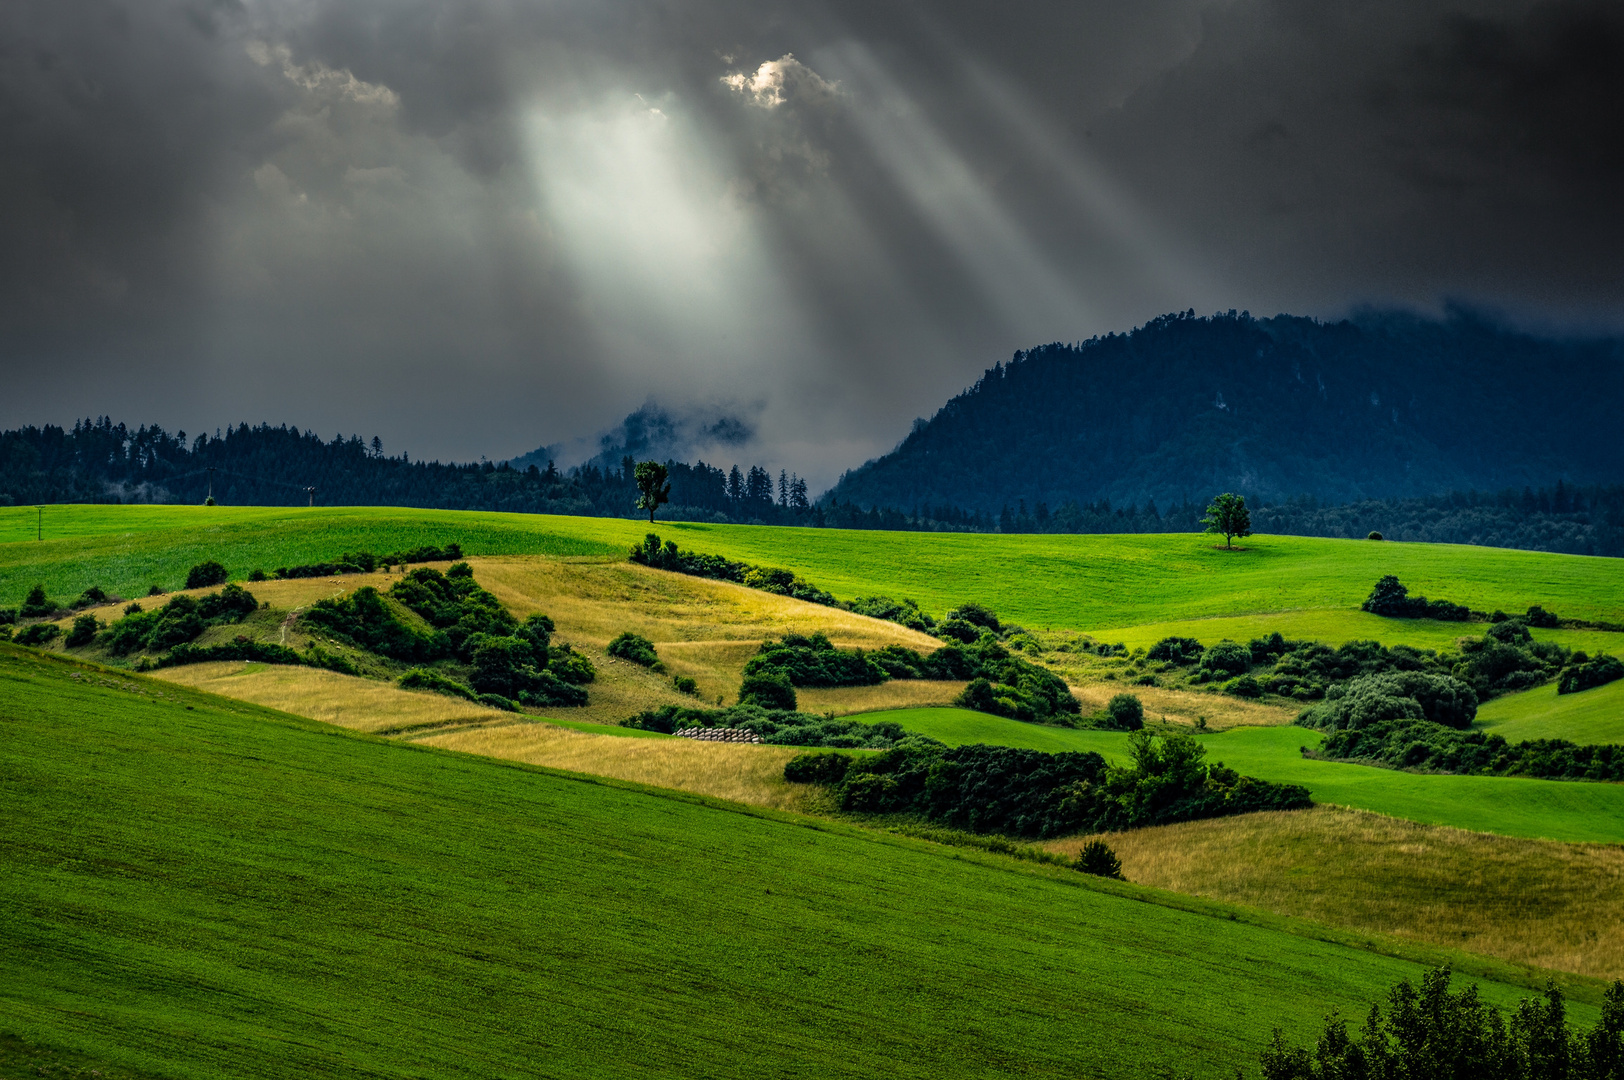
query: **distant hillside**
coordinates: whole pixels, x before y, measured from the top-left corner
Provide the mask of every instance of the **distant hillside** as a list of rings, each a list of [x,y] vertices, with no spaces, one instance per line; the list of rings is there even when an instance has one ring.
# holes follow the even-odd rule
[[[1624,349],[1618,339],[1545,340],[1457,312],[1444,322],[1384,313],[1331,324],[1289,316],[1255,320],[1244,314],[1197,318],[1191,314],[1163,316],[1130,333],[1016,353],[914,430],[894,451],[844,475],[828,495],[844,503],[902,508],[945,505],[994,514],[1021,501],[1054,507],[1095,502],[1174,505],[1230,490],[1272,502],[1303,496],[1334,503],[1546,485],[1610,483],[1624,478],[1624,443],[1615,434],[1624,406]]]

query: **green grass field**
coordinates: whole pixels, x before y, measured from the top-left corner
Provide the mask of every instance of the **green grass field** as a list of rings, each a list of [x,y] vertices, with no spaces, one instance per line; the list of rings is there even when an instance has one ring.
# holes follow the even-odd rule
[[[1558,695],[1554,683],[1490,701],[1480,706],[1475,726],[1514,742],[1535,739],[1562,739],[1583,744],[1624,744],[1624,679],[1604,686],[1574,694]]]
[[[223,698],[0,646],[0,943],[1,1052],[19,1061],[16,1038],[66,1049],[73,1060],[170,1077],[871,1076],[1149,1076],[1171,1066],[1217,1077],[1254,1061],[1272,1025],[1304,1038],[1331,1006],[1356,1015],[1416,964],[1345,944],[1361,937],[1089,878],[1071,872],[769,812],[375,740]],[[1488,998],[1506,1004],[1539,977],[1469,958],[1466,965],[1510,981],[1483,983]],[[1575,983],[1579,998],[1595,1000],[1597,983]]]
[[[1381,575],[1395,573],[1413,590],[1487,610],[1521,610],[1536,602],[1564,616],[1624,621],[1624,579],[1616,560],[1472,547],[1259,536],[1234,553],[1215,549],[1210,537],[1185,534],[1138,536],[1020,536],[862,532],[661,522],[655,530],[687,549],[791,568],[842,598],[878,593],[911,597],[936,614],[972,598],[1029,627],[1098,631],[1211,618],[1327,610],[1352,615]],[[456,540],[473,554],[620,555],[649,529],[638,521],[388,508],[299,509],[114,506],[46,507],[45,541],[34,542],[35,515],[29,507],[0,510],[0,603],[15,604],[34,581],[43,581],[55,597],[70,598],[92,583],[131,596],[153,583],[176,588],[190,564],[217,557],[236,573],[327,558],[361,546],[378,552]],[[1410,624],[1389,633],[1448,641],[1459,627]],[[1366,634],[1367,624],[1336,619],[1322,627],[1329,641],[1343,625],[1349,633]],[[1243,621],[1209,637],[1250,635],[1261,622]]]
[[[1249,776],[1308,787],[1315,801],[1365,809],[1419,822],[1527,838],[1624,843],[1624,785],[1496,777],[1429,775],[1302,758],[1300,746],[1316,746],[1323,736],[1298,727],[1247,727],[1201,736],[1210,760],[1221,761]],[[1124,733],[1046,727],[959,709],[915,709],[860,714],[865,721],[891,720],[954,746],[977,742],[1055,752],[1064,750],[1095,751],[1114,761],[1124,755],[1127,737]]]

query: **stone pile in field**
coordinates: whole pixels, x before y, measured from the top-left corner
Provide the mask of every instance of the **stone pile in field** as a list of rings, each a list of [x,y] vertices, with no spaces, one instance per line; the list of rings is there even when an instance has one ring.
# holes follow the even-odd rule
[[[713,741],[758,744],[763,743],[761,737],[745,729],[739,728],[714,728],[690,727],[675,732],[678,736],[703,741]]]

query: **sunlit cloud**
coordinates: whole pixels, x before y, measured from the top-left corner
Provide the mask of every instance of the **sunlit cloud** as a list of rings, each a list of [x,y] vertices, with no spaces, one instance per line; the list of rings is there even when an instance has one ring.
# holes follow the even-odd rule
[[[628,394],[645,395],[649,388],[694,397],[730,392],[744,375],[794,359],[802,336],[795,301],[782,284],[752,207],[730,195],[732,178],[725,155],[677,99],[650,100],[628,95],[590,109],[564,114],[537,113],[532,122],[533,157],[546,224],[559,241],[579,291],[579,310],[602,345],[601,361],[625,379]]]

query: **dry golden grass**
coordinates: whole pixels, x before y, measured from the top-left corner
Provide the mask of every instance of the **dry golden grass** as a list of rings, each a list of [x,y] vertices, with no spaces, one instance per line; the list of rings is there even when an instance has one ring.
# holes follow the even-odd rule
[[[1111,834],[1104,838],[1121,857],[1125,875],[1133,882],[1247,905],[1359,931],[1384,933],[1537,966],[1610,979],[1624,976],[1624,847],[1519,839],[1413,823],[1363,811],[1320,806],[1310,811],[1264,813]],[[1055,841],[1047,846],[1072,856],[1089,837]]]
[[[1148,718],[1164,717],[1171,722],[1194,726],[1204,716],[1208,730],[1219,731],[1240,726],[1276,726],[1292,723],[1300,710],[1299,706],[1260,703],[1221,694],[1130,685],[1119,681],[1072,684],[1073,694],[1082,702],[1084,713],[1102,708],[1116,693],[1131,693],[1140,698]]]
[[[805,688],[797,691],[798,706],[802,711],[820,714],[832,713],[837,716],[880,710],[922,707],[950,706],[967,684],[961,681],[894,680],[875,686],[832,688]]]
[[[803,809],[813,791],[806,785],[790,785],[782,778],[785,763],[801,751],[794,748],[702,742],[680,739],[629,738],[577,732],[542,723],[510,723],[506,725],[425,734],[412,739],[420,744],[693,792],[742,803],[791,810]]]
[[[151,674],[161,679],[340,726],[367,732],[412,730],[424,727],[511,721],[512,715],[441,694],[407,690],[385,683],[317,669],[236,662],[218,662],[157,670]]]

